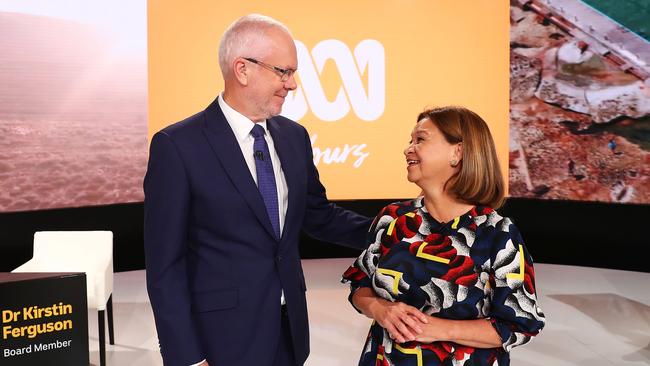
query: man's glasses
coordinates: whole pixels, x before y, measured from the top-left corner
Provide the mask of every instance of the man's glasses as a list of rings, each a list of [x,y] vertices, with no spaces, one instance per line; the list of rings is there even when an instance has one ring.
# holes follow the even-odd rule
[[[284,69],[276,66],[270,65],[261,61],[251,58],[244,57],[243,59],[261,66],[275,73],[280,77],[282,82],[287,82],[296,71],[295,69]]]

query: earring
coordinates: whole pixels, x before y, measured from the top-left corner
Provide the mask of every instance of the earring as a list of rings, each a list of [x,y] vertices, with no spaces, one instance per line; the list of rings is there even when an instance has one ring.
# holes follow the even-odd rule
[[[450,162],[450,166],[453,167],[459,166],[458,165],[459,162],[457,160],[453,159]]]

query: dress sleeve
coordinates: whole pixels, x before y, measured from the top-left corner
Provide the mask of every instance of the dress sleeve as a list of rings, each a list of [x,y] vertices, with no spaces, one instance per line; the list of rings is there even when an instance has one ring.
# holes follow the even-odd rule
[[[490,276],[490,309],[488,313],[492,324],[500,336],[505,350],[509,351],[514,347],[527,343],[540,332],[545,323],[545,317],[537,302],[533,261],[524,244],[520,232],[508,218],[504,218],[500,223],[494,226],[498,229],[494,236],[494,245],[492,253],[492,266]]]
[[[381,237],[388,227],[394,218],[390,213],[389,205],[380,211],[373,221],[368,233],[367,238],[368,246],[342,275],[341,283],[350,283],[350,292],[348,299],[353,306],[352,299],[353,294],[360,288],[365,287],[372,288],[372,278],[375,272],[382,253]],[[355,307],[356,310],[361,313],[361,311]]]

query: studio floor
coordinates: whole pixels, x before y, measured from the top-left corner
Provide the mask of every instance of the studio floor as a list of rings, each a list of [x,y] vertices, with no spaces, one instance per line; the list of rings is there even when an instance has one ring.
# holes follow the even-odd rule
[[[551,365],[555,366],[570,365],[601,366],[650,365],[650,273],[537,263],[535,268],[537,288],[541,306],[547,318],[546,328],[528,345],[514,349],[511,355],[513,366]],[[308,287],[307,293],[311,334],[311,353],[306,366],[319,366],[356,365],[371,321],[355,312],[347,301],[348,287],[339,283],[341,274],[353,259],[320,259],[316,260],[302,260]],[[115,346],[107,346],[107,364],[113,366],[137,365],[142,366],[162,365],[152,313],[146,291],[144,271],[115,273],[114,285]],[[89,316],[90,354],[91,365],[99,365],[97,329],[97,313],[90,311]]]

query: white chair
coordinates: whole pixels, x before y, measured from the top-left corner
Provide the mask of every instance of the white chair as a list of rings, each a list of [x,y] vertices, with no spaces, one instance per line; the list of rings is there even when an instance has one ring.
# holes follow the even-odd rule
[[[104,310],[107,310],[110,345],[114,344],[112,299],[113,283],[113,233],[109,231],[42,231],[34,233],[33,258],[11,272],[86,272],[88,308],[98,310],[100,358],[100,365],[105,366],[105,321]]]

